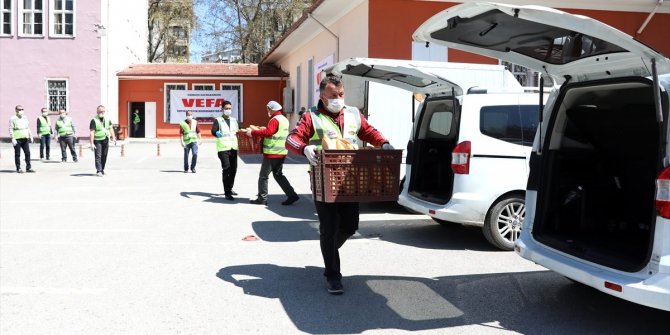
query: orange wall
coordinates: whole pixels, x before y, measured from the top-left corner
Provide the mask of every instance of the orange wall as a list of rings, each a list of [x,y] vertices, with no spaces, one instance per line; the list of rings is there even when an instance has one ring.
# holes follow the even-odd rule
[[[156,102],[156,138],[171,138],[179,137],[179,125],[166,123],[164,119],[164,96],[163,91],[165,83],[188,83],[187,88],[191,88],[193,83],[213,83],[218,88],[221,83],[236,84],[242,84],[242,106],[244,119],[240,120],[244,128],[250,124],[265,125],[268,121],[266,105],[268,101],[273,100],[283,103],[281,99],[284,85],[284,80],[187,80],[176,78],[164,79],[119,80],[119,99],[118,106],[120,126],[128,126],[128,106],[130,102]],[[209,124],[203,124],[201,128],[204,137],[211,137]]]
[[[369,57],[376,58],[411,59],[411,49],[412,33],[426,20],[441,11],[459,3],[407,0],[369,0]],[[561,9],[567,12],[589,16],[623,31],[667,56],[670,56],[670,14],[656,14],[640,36],[635,36],[636,32],[647,17],[648,13],[643,13],[604,11],[569,9]],[[497,64],[497,60],[449,48],[448,56],[449,62]]]

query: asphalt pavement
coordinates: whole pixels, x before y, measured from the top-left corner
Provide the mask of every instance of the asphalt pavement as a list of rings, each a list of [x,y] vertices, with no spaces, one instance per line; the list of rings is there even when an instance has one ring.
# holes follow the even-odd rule
[[[283,171],[301,197],[291,207],[279,204],[286,198],[271,177],[268,207],[247,203],[255,197],[261,155],[241,155],[234,189],[239,195],[234,203],[223,199],[220,167],[213,142],[201,145],[197,173],[183,173],[181,146],[176,141],[132,142],[110,148],[105,177],[96,177],[92,152],[83,146],[79,163],[60,163],[60,151],[54,143],[50,162],[39,161],[39,145],[31,145],[34,174],[15,174],[13,150],[8,143],[0,144],[0,333],[5,334],[394,334],[662,334],[670,329],[670,314],[623,301],[571,281],[508,252],[499,251],[488,245],[479,229],[438,225],[425,216],[408,213],[394,203],[362,204],[360,231],[341,249],[344,295],[332,296],[326,292],[318,236],[318,221],[310,193],[305,159],[289,155]]]

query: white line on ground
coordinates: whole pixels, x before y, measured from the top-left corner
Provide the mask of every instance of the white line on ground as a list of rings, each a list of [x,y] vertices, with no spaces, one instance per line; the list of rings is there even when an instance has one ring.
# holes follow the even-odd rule
[[[64,232],[82,232],[87,233],[91,232],[96,233],[130,233],[141,232],[144,230],[134,229],[1,229],[0,233],[41,233]]]
[[[99,295],[104,293],[108,289],[104,288],[69,288],[65,287],[61,288],[53,287],[37,287],[23,286],[9,287],[5,286],[0,288],[0,294],[4,295],[19,294],[47,294],[70,295]]]

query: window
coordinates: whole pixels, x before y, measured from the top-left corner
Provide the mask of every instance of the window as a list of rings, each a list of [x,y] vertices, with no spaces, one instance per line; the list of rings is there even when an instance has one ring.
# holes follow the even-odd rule
[[[451,100],[443,99],[426,101],[425,113],[423,113],[419,130],[418,139],[440,139],[445,140],[453,137],[456,133],[453,128],[454,124],[453,102]]]
[[[0,35],[12,35],[12,0],[0,0]]]
[[[187,38],[187,33],[184,27],[180,26],[173,26],[172,28],[171,26],[172,32],[172,36],[176,38],[182,39],[183,38]]]
[[[43,0],[23,0],[22,8],[19,16],[20,34],[22,36],[43,36]]]
[[[170,118],[170,91],[174,89],[177,90],[186,90],[187,88],[187,84],[185,83],[165,83],[164,86],[165,103],[164,104],[164,118],[165,116],[164,122],[169,122]]]
[[[509,105],[505,106],[491,106],[483,107],[480,111],[480,130],[482,134],[504,141],[525,146],[532,146],[535,134],[538,124],[538,116],[539,110],[537,105]]]
[[[215,90],[215,85],[213,84],[192,84],[192,90]]]
[[[52,17],[50,34],[53,36],[59,36],[70,37],[74,36],[74,0],[50,0]]]
[[[187,53],[187,47],[185,46],[176,46],[172,45],[174,46],[170,46],[168,50],[168,53],[173,56],[185,56]]]
[[[68,110],[68,99],[67,80],[47,80],[47,95],[48,99],[47,103],[49,111],[57,111],[61,109]]]
[[[235,100],[231,101],[233,104],[233,116],[237,119],[239,123],[243,123],[243,113],[242,90],[242,84],[221,84],[220,90],[229,91],[236,91],[237,99],[237,107],[235,104]],[[237,115],[235,116],[235,111],[237,111]]]

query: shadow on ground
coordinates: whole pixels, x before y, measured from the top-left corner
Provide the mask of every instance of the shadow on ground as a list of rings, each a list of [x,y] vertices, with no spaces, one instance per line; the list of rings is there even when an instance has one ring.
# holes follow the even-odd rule
[[[358,334],[368,330],[393,329],[412,331],[478,325],[480,333],[508,330],[524,334],[660,334],[667,330],[668,313],[626,302],[582,285],[572,283],[561,276],[549,271],[456,276],[432,278],[385,276],[352,276],[343,278],[345,293],[340,296],[330,296],[326,291],[321,268],[311,267],[304,268],[279,266],[270,264],[253,264],[221,268],[215,276],[242,289],[246,295],[279,300],[289,318],[299,330],[308,333],[325,333]]]
[[[69,176],[78,177],[94,177],[98,176],[94,173],[78,173],[76,174],[72,174]]]
[[[308,163],[307,159],[303,156],[299,156],[291,153],[289,153],[283,164],[305,164],[305,171],[308,171]],[[246,164],[261,164],[263,159],[263,154],[246,154],[244,155],[238,155],[239,159],[243,161]]]
[[[229,204],[244,203],[248,203],[250,198],[242,198],[235,196],[235,200],[233,201],[226,200],[223,194],[218,193],[200,192],[180,192],[181,196],[186,198],[193,199],[204,202],[219,203]]]

